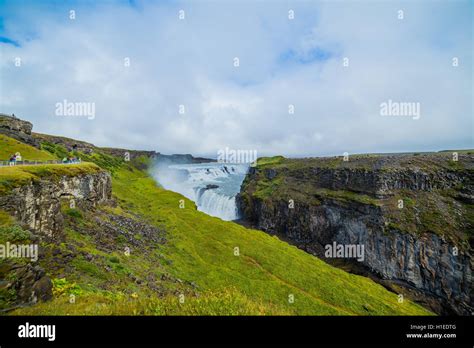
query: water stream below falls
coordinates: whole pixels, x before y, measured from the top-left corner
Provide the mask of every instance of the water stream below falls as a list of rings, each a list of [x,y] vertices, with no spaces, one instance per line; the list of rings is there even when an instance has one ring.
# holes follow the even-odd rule
[[[155,171],[154,176],[162,186],[166,189],[180,193],[195,202],[199,210],[204,212],[210,215],[218,217],[224,220],[235,220],[239,218],[235,198],[239,191],[249,165],[242,164],[214,163],[188,164],[183,164],[158,167]]]

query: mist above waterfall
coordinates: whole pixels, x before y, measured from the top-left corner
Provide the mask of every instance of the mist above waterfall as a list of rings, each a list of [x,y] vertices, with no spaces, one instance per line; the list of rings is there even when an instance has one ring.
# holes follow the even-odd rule
[[[153,172],[153,176],[164,188],[181,194],[195,202],[199,210],[213,216],[219,217],[224,220],[235,220],[239,218],[235,198],[239,191],[248,168],[247,164],[239,164],[219,163],[213,162],[211,163],[189,164],[161,165],[156,166]]]

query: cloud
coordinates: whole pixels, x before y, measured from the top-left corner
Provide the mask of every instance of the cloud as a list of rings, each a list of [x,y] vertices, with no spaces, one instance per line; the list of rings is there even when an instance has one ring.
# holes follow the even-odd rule
[[[394,2],[291,2],[296,19],[288,20],[288,5],[283,2],[172,2],[124,1],[122,2],[33,3],[23,8],[15,2],[2,4],[3,24],[0,34],[19,45],[0,41],[1,61],[0,110],[31,120],[36,131],[78,138],[100,145],[156,150],[165,153],[190,153],[215,157],[218,150],[227,147],[237,149],[256,149],[260,155],[280,154],[298,156],[369,152],[416,151],[474,147],[472,111],[472,38],[469,31],[472,20],[472,3]],[[384,117],[380,115],[380,104],[390,99],[402,102],[418,102],[421,106],[421,117],[418,121],[407,117]],[[55,104],[64,101],[95,102],[97,116],[92,120],[82,117],[59,117],[54,114]],[[185,20],[178,19],[179,10],[185,10]],[[458,58],[459,66],[452,67],[453,56]],[[72,21],[69,16],[72,9],[77,17]],[[21,66],[15,66],[15,58],[21,58]],[[294,108],[294,114],[288,113],[290,103]],[[401,8],[405,18],[397,19]],[[184,106],[185,114],[179,114],[180,106]],[[350,65],[342,65],[346,57]],[[240,66],[234,67],[236,57]]]

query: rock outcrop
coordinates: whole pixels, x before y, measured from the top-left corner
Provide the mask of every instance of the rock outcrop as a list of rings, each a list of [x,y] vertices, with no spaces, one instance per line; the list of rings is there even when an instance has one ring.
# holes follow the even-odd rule
[[[65,241],[65,235],[63,229],[64,218],[60,208],[64,203],[67,208],[74,207],[80,207],[90,209],[98,204],[107,202],[111,197],[111,178],[108,172],[99,170],[94,172],[68,176],[66,175],[59,177],[51,176],[33,180],[14,188],[9,192],[0,196],[0,209],[10,213],[22,227],[32,232],[32,239],[37,244],[41,241],[53,244]],[[39,301],[46,301],[52,298],[52,281],[36,259],[29,263],[19,262],[13,259],[0,263],[0,293],[7,294],[15,293],[14,298],[6,299],[10,306],[2,310],[13,309],[18,306],[22,306],[34,304]]]
[[[36,263],[26,264],[7,262],[3,262],[0,266],[0,291],[14,291],[15,295],[15,299],[11,306],[14,308],[18,305],[31,305],[41,301],[47,301],[53,298],[52,289],[53,288],[51,279],[47,276],[43,268]],[[8,280],[3,279],[5,274],[9,275]],[[5,308],[2,310],[8,310],[12,308]]]
[[[20,141],[29,145],[34,146],[38,148],[41,147],[39,141],[32,136],[32,130],[33,126],[30,122],[22,120],[12,116],[4,114],[0,114],[0,133]]]
[[[472,182],[473,178],[466,175],[465,171],[444,170],[436,171],[424,171],[419,168],[401,168],[388,171],[382,168],[378,169],[369,170],[365,168],[316,168],[312,167],[293,171],[292,176],[296,179],[305,180],[320,188],[325,188],[333,190],[350,190],[348,191],[369,195],[376,198],[383,198],[393,195],[396,190],[428,191],[437,190],[442,190],[456,187],[460,185],[464,187],[466,197],[470,202],[474,203],[474,186]],[[277,174],[273,171],[269,169],[266,175],[269,178]]]
[[[463,156],[453,169],[447,158],[438,158],[433,156],[416,160],[417,166],[406,164],[412,156],[404,158],[371,160],[370,165],[363,160],[358,164],[316,162],[308,160],[256,167],[250,169],[237,201],[242,214],[259,229],[282,236],[287,240],[324,259],[324,247],[335,242],[342,245],[365,245],[363,265],[380,278],[418,290],[441,301],[443,313],[471,314],[473,310],[472,277],[473,264],[472,255],[472,237],[474,208],[473,203],[474,156]],[[399,207],[400,199],[406,206]]]
[[[86,207],[91,207],[101,203],[105,202],[111,198],[111,178],[109,172],[102,171],[95,173],[83,174],[76,176],[64,176],[56,180],[51,179],[30,182],[30,183],[13,189],[11,193],[0,197],[0,208],[13,214],[19,222],[36,234],[49,240],[61,240],[62,236],[62,232],[63,220],[61,212],[61,202],[64,200],[66,204],[82,205]]]

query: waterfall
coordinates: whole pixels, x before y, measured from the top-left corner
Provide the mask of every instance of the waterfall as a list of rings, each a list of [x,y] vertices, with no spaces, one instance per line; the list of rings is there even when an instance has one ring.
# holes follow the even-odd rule
[[[204,212],[212,216],[219,217],[224,220],[233,220],[238,219],[237,209],[236,205],[235,196],[231,197],[220,194],[215,192],[215,190],[204,190],[203,192],[197,195],[196,200],[197,205],[199,210]]]
[[[160,184],[165,188],[182,194],[196,203],[198,210],[227,221],[239,219],[236,203],[236,196],[239,191],[248,168],[247,165],[237,164],[213,163],[171,165],[166,168],[160,167],[156,169],[154,175]]]

